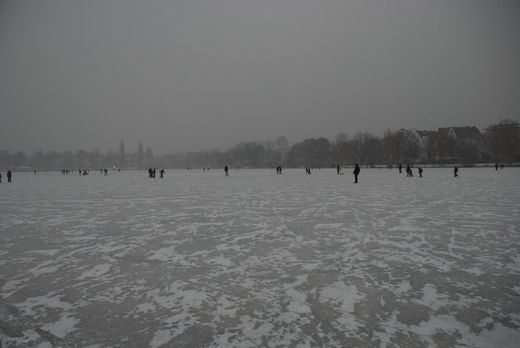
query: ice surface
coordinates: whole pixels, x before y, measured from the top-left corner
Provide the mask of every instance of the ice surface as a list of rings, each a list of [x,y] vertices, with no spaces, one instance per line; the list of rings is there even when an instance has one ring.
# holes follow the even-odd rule
[[[424,178],[408,178],[388,169],[362,169],[359,185],[348,175],[338,176],[333,169],[314,170],[309,177],[302,170],[290,169],[277,176],[275,170],[242,170],[225,177],[222,171],[168,170],[166,178],[149,179],[144,171],[113,172],[107,177],[94,172],[87,176],[46,173],[30,174],[16,173],[13,184],[0,184],[0,341],[2,347],[257,347],[261,346],[424,347],[518,347],[520,334],[520,169],[461,169],[461,177],[453,178],[450,169],[425,169]]]

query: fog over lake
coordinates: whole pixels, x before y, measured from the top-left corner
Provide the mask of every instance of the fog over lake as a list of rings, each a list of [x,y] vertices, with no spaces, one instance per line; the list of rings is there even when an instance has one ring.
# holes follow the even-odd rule
[[[195,1],[80,1],[76,0],[24,1],[4,0],[0,5],[0,150],[33,152],[39,150],[116,150],[120,140],[124,140],[128,152],[135,152],[140,141],[159,154],[216,148],[226,149],[242,141],[260,141],[286,136],[292,144],[308,137],[326,137],[332,140],[341,131],[349,135],[365,130],[381,136],[385,129],[411,128],[433,130],[440,127],[473,126],[484,128],[505,118],[517,119],[520,112],[520,43],[520,2],[513,0],[416,1],[412,0],[374,1],[249,0]]]

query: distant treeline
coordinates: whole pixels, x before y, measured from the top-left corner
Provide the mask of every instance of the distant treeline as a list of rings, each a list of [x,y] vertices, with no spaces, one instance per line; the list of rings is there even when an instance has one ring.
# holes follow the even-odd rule
[[[436,164],[462,163],[469,165],[476,163],[489,162],[511,163],[520,161],[520,130],[518,122],[505,120],[497,124],[491,125],[482,133],[476,127],[463,127],[441,128],[436,131],[423,131],[402,129],[395,131],[387,130],[382,138],[369,133],[359,133],[351,138],[344,133],[339,133],[334,142],[322,137],[306,139],[300,142],[290,145],[286,137],[281,136],[274,140],[259,142],[243,142],[226,151],[216,149],[196,152],[189,152],[154,156],[151,147],[144,150],[141,142],[135,153],[127,153],[122,140],[118,150],[102,153],[98,151],[88,152],[81,150],[75,152],[67,151],[61,153],[53,151],[46,152],[38,151],[29,156],[22,152],[10,153],[6,151],[0,151],[0,168],[20,170],[53,170],[87,168],[97,169],[104,168],[141,169],[150,168],[215,168],[227,165],[233,167],[276,167],[280,165],[284,167],[324,167],[357,163],[364,165],[384,165],[429,163]]]

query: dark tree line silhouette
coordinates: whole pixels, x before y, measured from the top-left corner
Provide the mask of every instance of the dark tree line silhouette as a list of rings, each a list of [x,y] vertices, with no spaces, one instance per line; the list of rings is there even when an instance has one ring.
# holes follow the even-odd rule
[[[395,131],[387,130],[381,138],[370,133],[358,133],[351,138],[345,133],[339,133],[334,142],[323,137],[306,139],[290,145],[286,137],[282,136],[272,140],[261,142],[243,142],[225,151],[216,149],[194,152],[187,152],[154,156],[150,147],[145,148],[141,142],[135,153],[127,153],[124,142],[120,142],[119,150],[102,153],[98,151],[87,152],[83,150],[59,152],[51,151],[45,153],[40,150],[29,156],[20,151],[12,153],[0,150],[0,168],[12,168],[18,170],[55,170],[79,168],[119,168],[144,169],[149,167],[166,168],[215,168],[227,165],[234,167],[272,168],[281,165],[285,167],[325,167],[358,163],[365,165],[394,165],[400,163],[427,163],[438,164],[461,163],[468,165],[481,162],[499,162],[509,164],[520,161],[520,128],[517,121],[504,120],[487,128],[483,134],[474,127],[442,128],[436,131],[421,131],[400,129]]]

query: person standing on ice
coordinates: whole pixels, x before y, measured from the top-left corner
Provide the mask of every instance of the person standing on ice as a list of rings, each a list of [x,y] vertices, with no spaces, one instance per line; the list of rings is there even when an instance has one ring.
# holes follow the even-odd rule
[[[412,177],[413,175],[412,169],[411,168],[409,164],[408,164],[406,168],[406,176],[408,177]]]
[[[0,172],[0,183],[2,183],[2,175]]]
[[[419,167],[418,169],[419,177],[423,177],[422,172],[423,174],[423,170],[422,167]]]
[[[8,183],[11,183],[12,181],[12,174],[11,170],[8,170],[7,175]]]
[[[229,176],[229,172],[228,174],[229,170],[229,168],[226,164],[224,168],[225,174],[225,176]]]
[[[356,163],[355,162],[355,167],[353,172],[355,180],[354,183],[358,183],[358,176],[360,172],[360,168],[358,164]]]
[[[458,174],[458,170],[459,170],[457,166],[454,166],[453,173],[454,173],[454,177],[458,177],[459,176]]]
[[[400,162],[398,169],[399,167],[399,173],[402,174],[402,165]]]
[[[339,164],[338,163],[336,168],[337,170],[337,175],[341,175],[340,174],[341,169]]]

